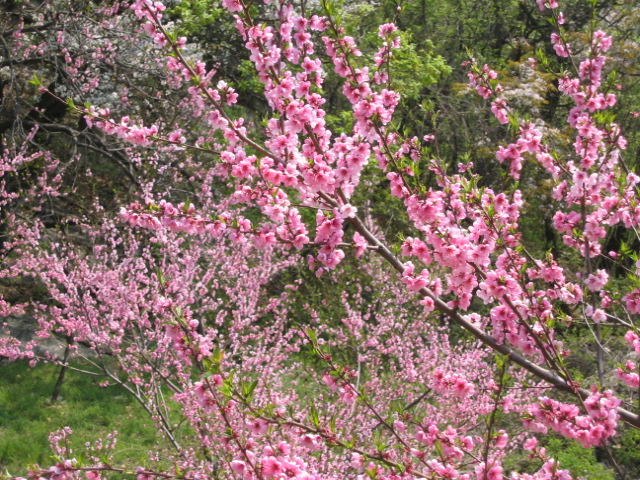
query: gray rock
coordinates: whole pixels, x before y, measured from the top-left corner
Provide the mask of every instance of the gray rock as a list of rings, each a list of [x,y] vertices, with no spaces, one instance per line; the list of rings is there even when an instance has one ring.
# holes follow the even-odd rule
[[[0,338],[10,336],[18,340],[21,344],[25,345],[30,342],[34,342],[34,346],[31,350],[36,357],[62,359],[64,355],[64,351],[67,345],[66,341],[63,337],[53,336],[46,338],[40,338],[36,334],[39,329],[38,321],[33,317],[28,315],[10,315],[0,318]],[[80,345],[75,355],[92,356],[91,350]]]

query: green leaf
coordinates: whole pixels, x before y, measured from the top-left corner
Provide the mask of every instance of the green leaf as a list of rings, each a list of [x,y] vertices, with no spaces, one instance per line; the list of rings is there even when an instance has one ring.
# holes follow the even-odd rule
[[[625,256],[630,254],[634,252],[633,251],[624,241],[622,241],[620,247],[620,253]]]
[[[316,345],[317,343],[317,336],[315,332],[312,329],[308,328],[307,330],[306,328],[306,333],[312,343],[312,344]]]
[[[444,457],[444,454],[441,442],[439,439],[437,439],[434,444],[436,450],[441,457]]]
[[[508,357],[504,355],[500,354],[495,354],[494,357],[496,364],[497,368],[500,369],[504,368],[504,367],[508,361]]]
[[[159,267],[156,271],[156,276],[161,287],[165,287],[166,285],[166,280],[162,271]]]
[[[220,385],[219,390],[221,394],[228,398],[231,398],[233,393],[233,371],[224,381],[222,385]]]
[[[39,88],[42,86],[42,81],[40,77],[36,74],[34,73],[28,83],[35,86]]]
[[[254,380],[249,382],[247,381],[243,381],[241,385],[243,396],[247,399],[249,399],[252,395],[254,391],[258,384],[258,380]]]
[[[317,408],[313,405],[312,405],[309,412],[309,419],[314,427],[319,428],[320,424],[319,416],[318,413]]]

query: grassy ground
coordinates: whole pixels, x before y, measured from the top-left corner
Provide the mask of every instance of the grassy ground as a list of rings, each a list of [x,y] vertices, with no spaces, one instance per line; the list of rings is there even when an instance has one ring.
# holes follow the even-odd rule
[[[50,399],[59,369],[47,364],[32,369],[24,363],[0,364],[0,473],[24,474],[27,465],[37,463],[43,466],[49,466],[52,457],[48,442],[49,433],[68,425],[73,431],[71,444],[78,452],[86,442],[92,441],[118,430],[118,453],[113,459],[119,463],[131,464],[144,459],[148,450],[158,442],[154,427],[140,406],[117,387],[98,387],[100,379],[68,371],[62,388],[61,397],[55,404]]]
[[[131,467],[146,463],[148,451],[161,441],[146,414],[138,404],[123,391],[115,386],[104,388],[97,385],[102,379],[68,371],[62,388],[61,399],[53,404],[50,398],[60,368],[44,364],[33,369],[24,363],[5,363],[0,366],[0,474],[24,475],[29,465],[37,463],[44,467],[50,466],[52,461],[48,438],[50,432],[69,426],[74,432],[71,438],[71,444],[79,459],[85,442],[91,442],[116,430],[119,432],[117,452],[112,463]],[[613,480],[613,472],[597,462],[593,451],[581,448],[578,444],[560,439],[551,438],[545,445],[552,456],[560,460],[561,468],[568,468],[576,475],[591,480]],[[619,461],[628,468],[637,461],[640,435],[632,438],[627,434],[619,439],[615,447],[620,451]],[[540,464],[532,465],[527,458],[527,452],[513,452],[506,464],[510,468],[527,471],[538,469]],[[632,474],[637,471],[630,468]]]

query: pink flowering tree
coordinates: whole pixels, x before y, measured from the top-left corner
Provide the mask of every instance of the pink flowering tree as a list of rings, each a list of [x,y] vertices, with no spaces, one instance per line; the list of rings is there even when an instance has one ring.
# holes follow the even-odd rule
[[[638,221],[636,186],[640,179],[624,162],[625,139],[607,111],[617,100],[602,77],[612,39],[594,28],[584,46],[570,43],[558,2],[540,0],[536,3],[557,29],[550,40],[567,71],[558,74],[558,89],[573,106],[567,120],[574,141],[569,146],[547,138],[540,123],[523,120],[509,102],[494,70],[469,60],[469,81],[500,124],[512,127],[513,142],[496,148],[496,161],[505,165],[508,179],[499,187],[487,187],[469,162],[450,166],[437,156],[437,137],[404,138],[393,126],[393,115],[402,93],[393,90],[393,57],[401,42],[394,23],[380,25],[378,51],[363,53],[341,25],[339,12],[327,1],[311,16],[287,3],[264,6],[264,21],[256,21],[256,5],[239,0],[223,0],[253,62],[271,112],[259,127],[237,115],[238,96],[232,85],[189,51],[188,39],[172,34],[163,3],[139,0],[130,7],[161,65],[168,90],[185,95],[179,119],[151,123],[142,115],[115,115],[112,109],[69,102],[90,130],[152,152],[150,164],[162,174],[176,157],[202,186],[198,205],[160,196],[153,178],[143,178],[140,200],[121,209],[122,234],[111,223],[88,234],[95,245],[87,256],[63,241],[43,251],[36,232],[28,238],[16,267],[42,279],[54,303],[37,305],[42,335],[61,334],[109,362],[86,356],[94,371],[127,388],[145,407],[176,450],[168,463],[156,456],[137,470],[121,469],[97,460],[82,465],[64,445],[67,431],[57,434],[59,464],[31,472],[34,478],[100,477],[110,472],[136,473],[139,480],[159,477],[264,479],[355,478],[566,479],[572,475],[548,455],[535,436],[554,432],[588,447],[601,447],[619,476],[624,475],[609,447],[622,423],[640,429],[637,411],[639,332],[635,324],[640,305],[637,271],[625,251],[602,251],[607,232],[619,227],[635,233]],[[525,162],[535,162],[545,173],[557,209],[552,224],[581,267],[549,254],[537,259],[525,248],[520,227],[529,192],[518,188]],[[352,286],[338,299],[343,318],[327,321],[320,306],[308,303],[305,319],[290,319],[289,298],[308,286],[297,280],[275,294],[264,290],[269,278],[293,264],[279,255],[304,251],[307,265],[319,278],[336,277],[349,256]],[[397,243],[381,236],[367,219],[367,189],[381,178],[404,206],[412,233]],[[596,345],[596,377],[585,382],[575,376],[561,334],[571,328],[590,332]],[[352,113],[352,129],[337,135],[327,127],[324,88],[328,69],[338,76]],[[167,402],[156,400],[168,389],[192,430],[184,446],[170,426]],[[503,460],[510,450],[522,446],[538,464],[531,473],[507,472]],[[613,366],[608,346],[614,338],[625,338],[625,362]],[[629,282],[615,282],[607,265],[617,264],[629,272]],[[520,417],[522,426],[506,432],[501,423],[507,414]],[[191,153],[216,159],[209,165],[181,160]],[[4,348],[14,357],[30,354],[9,339]],[[125,379],[109,370],[114,366],[126,374]]]

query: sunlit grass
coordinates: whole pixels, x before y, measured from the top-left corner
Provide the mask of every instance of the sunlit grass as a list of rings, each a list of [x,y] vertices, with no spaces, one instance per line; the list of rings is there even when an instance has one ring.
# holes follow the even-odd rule
[[[118,386],[101,387],[97,384],[103,379],[67,371],[59,400],[52,404],[51,396],[60,367],[44,365],[31,368],[23,362],[5,363],[0,366],[0,473],[24,474],[28,465],[37,464],[48,467],[52,460],[48,441],[49,433],[68,426],[75,432],[71,438],[71,447],[81,456],[86,442],[91,442],[114,431],[118,432],[118,453],[113,460],[130,466],[145,460],[148,451],[161,441],[152,422],[140,406]]]

